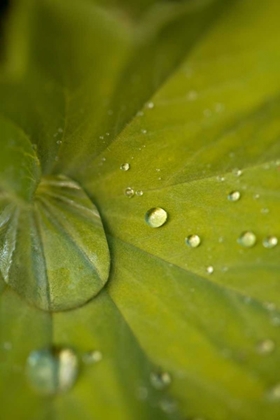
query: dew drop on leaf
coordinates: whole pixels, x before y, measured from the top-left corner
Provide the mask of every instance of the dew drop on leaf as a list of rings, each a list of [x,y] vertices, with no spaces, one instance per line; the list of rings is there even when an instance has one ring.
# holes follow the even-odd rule
[[[268,390],[267,395],[267,399],[274,401],[276,400],[279,401],[280,399],[280,382],[273,387]]]
[[[31,353],[27,359],[26,372],[28,381],[33,389],[38,393],[42,395],[53,395],[59,393],[65,392],[71,388],[75,384],[79,370],[79,362],[76,354],[72,349],[66,348],[62,348],[58,349],[55,348],[51,349],[46,349],[36,350]]]
[[[243,246],[249,248],[249,247],[253,247],[255,244],[257,239],[255,234],[254,233],[250,231],[245,231],[247,232],[243,232],[238,239],[238,243]]]
[[[121,165],[120,168],[122,171],[128,171],[130,168],[130,164],[129,163],[125,163]]]
[[[214,271],[214,270],[213,266],[208,266],[207,269],[206,268],[208,274],[212,274]]]
[[[162,390],[169,386],[171,383],[171,377],[169,373],[167,372],[152,372],[150,375],[150,380],[151,384],[155,389]]]
[[[85,364],[92,364],[97,363],[101,361],[103,357],[102,353],[98,350],[91,350],[93,351],[89,351],[83,354],[82,359]]]
[[[192,248],[196,248],[201,244],[201,240],[199,236],[195,234],[191,235],[189,235],[185,240],[185,241],[188,246]]]
[[[135,192],[133,188],[129,187],[127,187],[124,192],[125,194],[128,198],[132,198],[135,194]]]
[[[228,198],[229,201],[235,202],[239,200],[241,196],[241,195],[239,191],[231,191],[233,192],[229,193]]]
[[[136,195],[139,196],[143,196],[143,191],[141,190],[137,191],[136,190]]]
[[[153,228],[157,228],[162,226],[166,223],[168,216],[167,212],[163,209],[159,207],[155,208],[153,208],[149,210],[146,214],[145,218],[146,222],[149,226]]]
[[[278,238],[275,236],[269,236],[265,238],[264,238],[263,242],[263,246],[266,248],[274,248],[278,243]]]
[[[273,340],[269,339],[264,339],[266,340],[263,340],[258,343],[257,342],[256,350],[258,354],[264,355],[269,354],[274,351],[275,347],[275,344]]]

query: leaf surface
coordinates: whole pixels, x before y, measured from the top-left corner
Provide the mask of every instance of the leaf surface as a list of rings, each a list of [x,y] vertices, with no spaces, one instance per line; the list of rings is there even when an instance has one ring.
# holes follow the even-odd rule
[[[7,268],[14,263],[13,247],[4,248],[5,240],[1,242],[2,274],[0,279],[2,348],[5,359],[1,366],[1,387],[13,369],[13,378],[24,391],[18,407],[25,401],[31,415],[39,419],[76,419],[81,416],[86,419],[168,419],[254,420],[258,417],[277,420],[280,414],[278,365],[280,340],[279,245],[280,126],[279,121],[280,102],[279,7],[277,2],[226,1],[137,2],[115,1],[54,2],[45,0],[36,5],[25,69],[20,78],[0,84],[0,108],[5,120],[22,129],[36,151],[45,177],[36,192],[36,209],[47,250],[45,264],[61,284],[63,289],[57,291],[59,306],[36,305],[51,310],[72,309],[65,312],[46,313],[31,307],[26,301],[37,304],[29,286],[39,276],[27,274],[20,261],[24,299],[20,299],[4,282]],[[45,399],[30,388],[23,373],[25,361],[34,349],[69,346],[76,351],[80,364],[78,381],[68,393]],[[87,287],[84,295],[79,286],[68,296],[64,289],[69,278],[75,284],[80,278],[75,257],[81,248],[86,255],[93,250],[88,233],[95,230],[95,218],[83,217],[93,211],[101,217],[103,227],[96,237],[96,249],[101,250],[102,285],[90,296]],[[17,241],[4,209],[2,237],[20,244],[21,251],[29,242],[27,216],[20,223],[23,234]],[[71,202],[70,193],[43,184],[57,179],[62,174],[83,189],[82,197]],[[153,230],[145,221],[146,212],[157,207],[166,210],[168,218],[163,226]],[[20,391],[16,388],[4,401],[5,416],[21,418],[12,402]],[[85,355],[94,350],[101,351],[103,359],[98,363],[87,365]],[[20,342],[30,322],[33,331],[40,331],[36,338],[32,334],[20,351]],[[168,378],[168,385],[158,389],[153,374]],[[91,266],[82,269],[89,281],[95,278]],[[190,235],[200,236],[199,246],[189,246]],[[243,236],[247,232],[254,241],[247,247]],[[18,319],[22,320],[15,336],[13,332]],[[111,269],[107,286],[100,292],[108,277],[109,262]],[[68,257],[67,264],[60,258],[64,251]],[[10,283],[19,281],[13,271]],[[13,199],[8,211],[16,211]]]

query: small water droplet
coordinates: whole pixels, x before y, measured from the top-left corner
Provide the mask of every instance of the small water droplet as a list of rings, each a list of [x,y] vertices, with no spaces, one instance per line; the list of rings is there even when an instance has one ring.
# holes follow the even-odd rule
[[[104,140],[104,136],[99,136],[99,139]]]
[[[212,111],[210,109],[206,109],[203,111],[203,115],[206,117],[210,117],[212,115]]]
[[[86,352],[82,357],[83,362],[86,364],[92,364],[100,362],[102,360],[103,356],[101,352],[97,350],[93,350],[93,351]]]
[[[56,142],[58,145],[62,144],[62,141],[61,140],[57,140]]]
[[[232,192],[228,194],[228,200],[234,202],[238,201],[240,199],[241,195],[239,191],[232,191]]]
[[[150,375],[150,381],[152,386],[156,389],[161,390],[169,386],[171,382],[171,377],[169,373],[167,372],[152,372]]]
[[[63,129],[62,128],[58,128],[58,132],[61,133],[63,133]]]
[[[223,112],[225,108],[224,104],[220,103],[216,103],[215,106],[215,110],[218,114],[219,113]]]
[[[212,274],[214,271],[214,270],[213,266],[208,266],[207,269],[206,268],[208,274]]]
[[[130,168],[130,164],[129,163],[125,163],[121,165],[120,168],[122,171],[128,171]]]
[[[145,218],[146,222],[149,226],[153,228],[157,228],[162,226],[166,223],[168,216],[167,212],[163,209],[159,207],[155,208],[153,208],[149,210],[146,214]]]
[[[260,194],[255,194],[254,197],[254,199],[259,199],[260,198]]]
[[[141,132],[142,134],[146,134],[147,132],[147,130],[146,129],[142,129]]]
[[[29,356],[27,360],[26,371],[27,377],[30,384],[39,394],[46,395],[51,395],[69,390],[74,384],[78,375],[78,358],[73,350],[66,348],[62,348],[60,349],[44,349],[33,351]]]
[[[162,170],[160,168],[156,168],[156,171],[159,172]]]
[[[4,350],[8,351],[12,349],[12,344],[9,342],[4,342],[3,345]]]
[[[197,99],[198,95],[196,91],[195,90],[191,90],[187,95],[187,99],[190,101],[193,101]]]
[[[274,248],[278,243],[278,238],[275,236],[269,236],[265,238],[264,238],[263,242],[263,246],[266,248]]]
[[[176,403],[173,401],[166,399],[159,401],[159,405],[160,409],[166,413],[174,413],[176,411],[177,407]]]
[[[142,401],[145,401],[148,397],[148,391],[146,387],[142,387],[142,386],[138,388],[137,393],[137,398]]]
[[[136,190],[136,195],[139,196],[143,196],[143,191],[141,190],[137,191]]]
[[[186,244],[190,247],[193,248],[197,248],[201,243],[201,239],[198,235],[194,234],[192,235],[190,235],[186,238],[185,239]]]
[[[263,304],[264,308],[268,310],[269,311],[273,311],[277,308],[276,307],[275,303],[271,302],[264,302]]]
[[[146,108],[153,109],[155,105],[154,104],[153,102],[149,102],[149,104],[148,102],[146,106],[148,107]]]
[[[219,175],[218,174],[217,179],[219,182],[224,182],[225,181],[225,177]]]
[[[241,170],[237,168],[233,169],[233,174],[238,177],[242,175],[242,170]]]
[[[253,247],[255,244],[257,239],[255,234],[254,233],[250,231],[245,231],[247,232],[243,232],[238,239],[238,243],[243,246],[249,248],[249,247]]]
[[[258,343],[257,342],[256,350],[258,353],[263,355],[270,354],[275,348],[275,342],[270,339],[266,339],[264,340],[263,340]]]
[[[144,112],[142,111],[138,111],[136,115],[140,117],[144,115]]]
[[[124,192],[127,197],[132,198],[134,196],[135,192],[133,188],[129,187],[127,187]]]
[[[268,390],[267,394],[267,398],[270,400],[280,400],[280,384],[276,384],[275,386]]]
[[[262,208],[261,211],[262,214],[268,214],[269,213],[269,209],[267,208]]]

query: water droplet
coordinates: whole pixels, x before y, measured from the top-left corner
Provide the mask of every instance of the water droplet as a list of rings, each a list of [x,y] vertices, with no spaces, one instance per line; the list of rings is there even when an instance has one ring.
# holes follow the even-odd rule
[[[210,109],[206,109],[203,111],[203,115],[206,117],[210,117],[212,115],[212,111]]]
[[[141,190],[137,191],[136,190],[136,195],[139,196],[143,196],[143,191]]]
[[[271,319],[271,324],[276,327],[280,326],[280,317],[278,316],[273,316]]]
[[[278,238],[275,236],[269,236],[265,238],[264,238],[263,242],[263,246],[266,248],[274,248],[278,243]]]
[[[148,225],[153,228],[157,228],[162,226],[166,223],[168,216],[167,212],[163,209],[159,207],[155,208],[153,208],[149,210],[146,214],[145,219]]]
[[[264,302],[263,304],[264,308],[268,310],[269,311],[273,311],[277,308],[276,307],[275,303],[271,302]]]
[[[219,182],[224,182],[225,181],[225,177],[219,175],[218,174],[217,179]]]
[[[177,407],[176,403],[173,401],[166,399],[159,401],[159,406],[161,410],[167,413],[174,413],[176,411]]]
[[[82,357],[83,362],[86,364],[92,364],[100,362],[102,360],[103,356],[101,352],[97,350],[93,350],[93,351],[86,352]]]
[[[141,132],[142,134],[146,134],[147,132],[147,130],[146,129],[142,129]]]
[[[142,111],[138,111],[136,115],[140,117],[144,115],[144,112]]]
[[[212,274],[214,271],[214,270],[213,266],[208,266],[207,269],[206,268],[208,274]]]
[[[241,170],[237,168],[233,169],[233,174],[238,177],[242,175],[242,170]]]
[[[73,350],[66,348],[60,349],[44,349],[33,351],[29,356],[27,360],[26,372],[30,385],[39,393],[43,395],[51,395],[69,390],[74,384],[77,378],[78,372],[78,359]]]
[[[156,168],[156,171],[159,172],[162,170],[160,168]]]
[[[193,101],[197,99],[198,95],[196,91],[192,90],[187,94],[187,98],[189,101]]]
[[[153,102],[149,102],[149,104],[148,102],[146,106],[148,107],[146,108],[153,109],[155,105],[154,104]]]
[[[267,394],[267,398],[270,400],[279,400],[280,398],[280,384],[276,384],[275,386],[268,390]]]
[[[150,381],[152,385],[155,389],[161,390],[169,386],[171,382],[171,377],[169,373],[167,372],[152,372],[150,375]]]
[[[275,348],[275,342],[270,339],[266,339],[264,340],[263,340],[258,343],[257,342],[256,350],[258,353],[263,355],[270,354]]]
[[[58,132],[61,133],[63,133],[63,129],[62,128],[58,128]]]
[[[186,244],[192,248],[196,248],[201,244],[201,240],[199,236],[195,234],[193,235],[189,235],[185,240]]]
[[[58,145],[62,144],[62,141],[61,140],[57,140],[56,142]]]
[[[261,211],[262,214],[268,214],[269,213],[269,209],[267,208],[262,208]]]
[[[215,110],[218,114],[219,113],[223,112],[225,108],[224,104],[220,103],[216,103],[215,106]]]
[[[249,248],[249,247],[253,247],[255,244],[257,239],[255,234],[253,232],[247,231],[245,232],[243,232],[238,239],[238,243],[243,246]]]
[[[146,387],[142,387],[142,386],[138,388],[137,393],[137,397],[138,399],[143,401],[147,399],[148,395],[148,391]]]
[[[228,198],[229,201],[235,202],[239,200],[241,196],[241,195],[239,191],[231,191],[233,192],[229,193]]]
[[[133,197],[135,193],[133,188],[129,187],[127,188],[126,188],[124,192],[127,197],[131,198]]]
[[[12,349],[12,344],[9,342],[4,342],[3,345],[4,350],[8,351]]]
[[[120,168],[122,171],[128,171],[130,168],[130,164],[129,163],[125,163],[121,165]]]

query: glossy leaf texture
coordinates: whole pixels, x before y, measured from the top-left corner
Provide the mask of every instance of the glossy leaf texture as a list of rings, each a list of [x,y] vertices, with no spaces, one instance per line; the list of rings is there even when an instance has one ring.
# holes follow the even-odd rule
[[[62,174],[80,187],[91,200],[85,206],[98,208],[110,248],[111,269],[107,285],[88,303],[70,305],[65,312],[45,312],[34,308],[29,285],[35,279],[20,265],[27,289],[23,299],[5,284],[6,269],[14,260],[1,242],[1,256],[5,256],[0,278],[1,302],[1,391],[3,417],[23,418],[23,410],[36,419],[149,419],[255,420],[259,418],[278,420],[280,415],[280,377],[276,367],[280,357],[279,221],[280,203],[280,101],[279,4],[274,1],[166,1],[140,0],[133,2],[122,0],[68,2],[44,0],[33,7],[34,19],[27,36],[29,48],[20,74],[3,80],[0,87],[0,110],[4,118],[23,130],[38,155],[44,176],[31,204],[39,216],[49,257],[47,264],[65,287],[64,272],[70,268],[63,261],[64,244],[68,243],[67,254],[72,256],[72,242],[87,249],[95,218],[78,223],[83,212],[70,202],[69,194],[49,185]],[[79,360],[79,375],[72,390],[48,398],[29,386],[24,369],[31,351],[59,347],[72,348]],[[147,222],[147,213],[156,208],[166,217],[153,230]],[[25,226],[20,249],[27,256],[30,228],[24,218],[20,226]],[[72,296],[58,290],[57,296],[65,304],[81,297],[78,286]],[[16,207],[23,215],[26,207],[5,196],[8,214]],[[71,277],[75,285],[80,276],[70,265]],[[17,242],[11,230],[6,230],[10,243]]]

